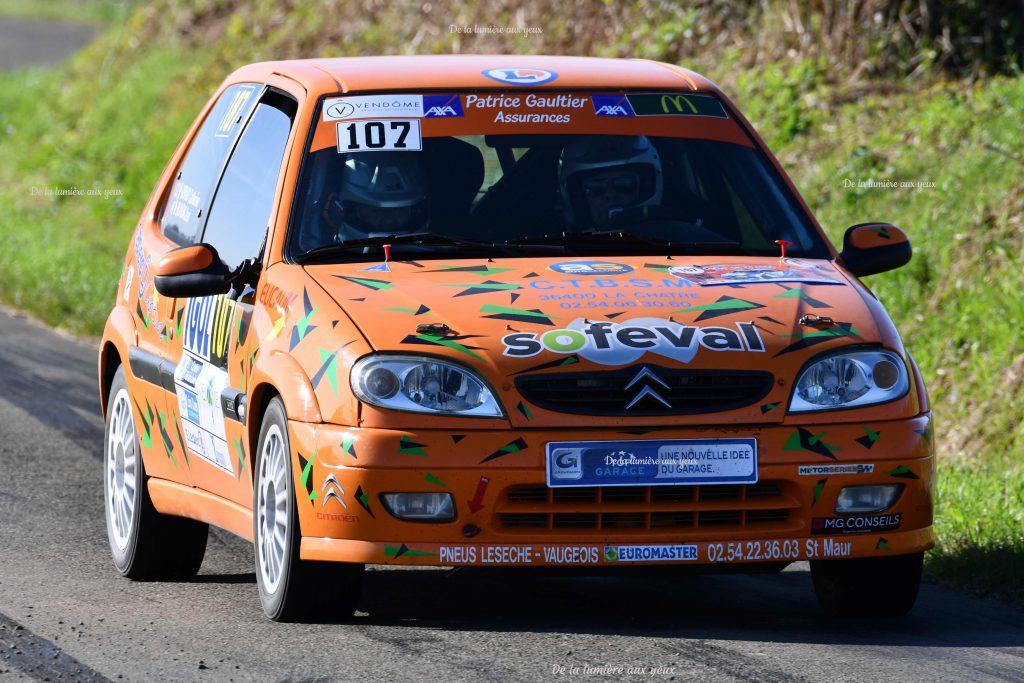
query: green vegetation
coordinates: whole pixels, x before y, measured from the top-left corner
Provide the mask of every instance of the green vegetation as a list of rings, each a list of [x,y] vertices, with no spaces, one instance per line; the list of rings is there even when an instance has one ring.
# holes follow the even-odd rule
[[[108,32],[61,69],[0,74],[0,208],[2,299],[76,332],[98,334],[113,299],[124,249],[147,195],[191,119],[222,77],[240,64],[263,59],[364,53],[517,52],[642,56],[686,64],[718,81],[769,142],[836,243],[848,225],[869,220],[890,221],[908,230],[916,255],[909,266],[867,281],[889,309],[925,376],[935,413],[941,461],[936,528],[940,542],[928,561],[931,577],[979,590],[1024,599],[1024,301],[1024,182],[1024,143],[1018,127],[1024,116],[1024,79],[1019,72],[1024,31],[1019,14],[998,11],[1005,3],[958,0],[941,4],[942,17],[921,15],[927,3],[869,0],[826,17],[816,3],[766,2],[741,10],[721,3],[690,10],[654,0],[569,4],[553,16],[542,2],[459,3],[443,0],[425,5],[363,3],[349,13],[310,3],[161,0],[113,23]],[[540,26],[543,34],[507,36],[449,33],[449,24]],[[48,196],[57,188],[101,191],[99,196]],[[952,26],[948,41],[935,31]]]

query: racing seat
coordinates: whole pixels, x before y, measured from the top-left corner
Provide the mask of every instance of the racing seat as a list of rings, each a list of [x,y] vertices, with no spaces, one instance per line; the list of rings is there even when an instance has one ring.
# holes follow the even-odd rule
[[[423,138],[422,157],[430,188],[430,230],[469,237],[471,232],[469,224],[470,208],[483,183],[485,172],[484,160],[481,151],[471,143],[453,137]]]
[[[486,239],[500,241],[520,237],[526,234],[545,232],[562,223],[556,208],[558,194],[558,162],[562,146],[532,147],[516,161],[515,165],[504,174],[477,203],[472,212],[473,224],[480,230],[486,232]]]

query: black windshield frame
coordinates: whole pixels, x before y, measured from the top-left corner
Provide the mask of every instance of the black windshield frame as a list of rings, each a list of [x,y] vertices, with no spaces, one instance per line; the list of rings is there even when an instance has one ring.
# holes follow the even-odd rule
[[[788,255],[801,258],[822,259],[834,259],[834,250],[795,190],[742,118],[737,116],[731,102],[722,98],[722,105],[750,141],[749,146],[695,137],[670,138],[676,140],[727,146],[744,151],[757,166],[757,170],[770,184],[789,216],[795,220],[805,240],[805,246],[795,245],[788,247]],[[304,250],[299,247],[300,221],[308,198],[302,188],[307,187],[312,170],[311,156],[319,152],[309,152],[325,100],[334,97],[368,94],[361,92],[324,95],[318,99],[308,131],[296,186],[291,205],[283,255],[285,262],[301,264]],[[555,234],[566,234],[569,253],[580,255],[600,255],[613,256],[618,252],[614,245],[602,245],[598,248],[574,248],[571,242],[571,231],[566,231],[565,226],[551,225],[549,229],[525,230],[515,237],[518,242],[528,242],[532,236],[549,238],[537,244],[552,245]],[[472,253],[464,253],[454,246],[415,250],[415,258],[426,260],[486,256],[486,250],[471,249]],[[339,253],[337,259],[330,261],[340,263],[369,262],[375,260],[376,256],[355,253],[344,255]],[[744,248],[751,256],[777,256],[781,253],[777,244],[765,244],[759,249]],[[525,249],[514,254],[500,254],[504,256],[525,258],[550,255],[550,251],[533,254]],[[683,254],[686,249],[662,249],[651,247],[649,253]],[[636,248],[623,245],[623,253],[640,253]],[[459,94],[482,93],[486,90],[462,89]],[[451,231],[453,237],[467,237],[466,231]],[[424,88],[407,91],[428,94],[433,89]],[[496,239],[491,243],[498,245],[505,243],[504,239]],[[734,252],[723,250],[723,256]],[[510,138],[523,136],[510,133]],[[503,137],[496,135],[488,135],[492,138]],[[551,133],[556,137],[563,134]],[[479,239],[479,232],[474,237]]]

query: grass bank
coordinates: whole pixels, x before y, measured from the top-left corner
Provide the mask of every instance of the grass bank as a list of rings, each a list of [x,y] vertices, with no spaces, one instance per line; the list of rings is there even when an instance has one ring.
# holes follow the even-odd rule
[[[848,54],[847,42],[814,17],[793,15],[790,3],[758,3],[760,34],[751,35],[748,18],[715,9],[680,14],[671,3],[636,2],[635,15],[620,14],[615,3],[573,4],[562,17],[543,17],[540,3],[523,2],[523,17],[508,2],[486,15],[477,3],[436,2],[427,14],[421,6],[360,2],[351,21],[331,21],[316,7],[302,4],[162,1],[114,22],[103,36],[60,69],[0,74],[0,215],[2,300],[75,332],[98,334],[115,294],[121,258],[139,211],[171,151],[217,82],[238,64],[274,57],[403,52],[502,51],[639,55],[694,65],[725,86],[779,156],[834,241],[848,225],[869,220],[888,220],[908,230],[916,253],[909,267],[867,279],[887,306],[924,373],[931,393],[942,460],[936,527],[940,542],[928,561],[932,578],[982,592],[1024,600],[1024,311],[1022,253],[1024,238],[1024,144],[1017,130],[1024,115],[1024,79],[1017,75],[951,80],[938,71],[944,55],[892,40],[894,28],[866,26],[878,51]],[[541,24],[543,34],[500,38],[448,33],[448,24]],[[823,56],[804,48],[797,26],[834,47]],[[890,71],[867,75],[856,65],[870,57]],[[584,45],[571,29],[582,22],[594,28]]]

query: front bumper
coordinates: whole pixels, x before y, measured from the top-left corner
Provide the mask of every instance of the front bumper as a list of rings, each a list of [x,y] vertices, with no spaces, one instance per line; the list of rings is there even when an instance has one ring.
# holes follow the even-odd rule
[[[657,429],[640,434],[635,430],[417,431],[348,428],[290,422],[302,540],[301,559],[363,563],[450,566],[608,566],[665,564],[710,565],[880,556],[919,552],[931,548],[934,480],[930,413],[912,419],[865,424]],[[752,484],[553,489],[546,486],[545,444],[555,441],[718,438],[755,437],[758,445],[758,483]],[[440,523],[407,522],[392,517],[379,499],[382,492],[451,492],[458,510],[455,521]],[[845,485],[901,484],[904,488],[893,506],[878,514],[836,515],[836,497]]]

